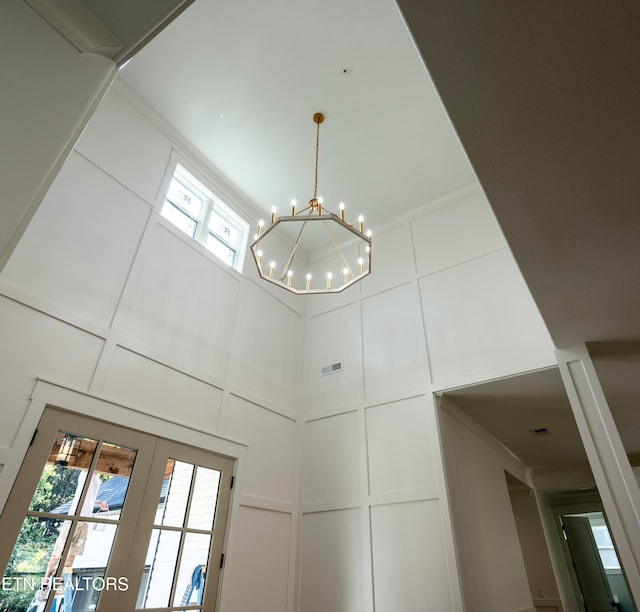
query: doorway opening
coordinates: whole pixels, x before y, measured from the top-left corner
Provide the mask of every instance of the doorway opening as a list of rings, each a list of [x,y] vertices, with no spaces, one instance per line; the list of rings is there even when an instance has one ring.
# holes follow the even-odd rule
[[[576,601],[576,609],[592,612],[638,612],[637,607],[631,595],[602,504],[597,491],[593,489],[589,492],[575,491],[556,493],[550,504],[561,545],[562,554],[571,582]]]
[[[631,597],[604,514],[600,511],[560,515],[563,536],[571,559],[571,563],[587,612],[592,610],[618,612],[637,612]]]

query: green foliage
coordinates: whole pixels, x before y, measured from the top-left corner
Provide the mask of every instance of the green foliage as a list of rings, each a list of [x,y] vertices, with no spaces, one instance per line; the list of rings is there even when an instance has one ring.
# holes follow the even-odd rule
[[[13,551],[5,575],[44,573],[48,562],[51,551],[58,535],[59,524],[51,519],[41,519],[34,517],[27,517],[24,522]],[[48,464],[44,467],[40,480],[33,497],[30,509],[41,512],[50,512],[73,497],[76,488],[79,472],[65,467]]]

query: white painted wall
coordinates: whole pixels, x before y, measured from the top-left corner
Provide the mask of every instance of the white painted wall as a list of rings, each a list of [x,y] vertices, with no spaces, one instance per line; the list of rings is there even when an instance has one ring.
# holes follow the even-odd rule
[[[294,588],[297,490],[298,406],[302,362],[303,304],[256,282],[253,267],[244,276],[226,267],[205,250],[176,231],[158,215],[158,194],[173,148],[196,163],[202,173],[217,181],[217,192],[246,214],[254,205],[232,189],[199,154],[121,87],[109,91],[59,174],[0,276],[0,320],[4,349],[0,353],[0,383],[3,389],[0,440],[0,498],[5,500],[28,443],[22,420],[31,419],[30,398],[39,377],[124,407],[117,422],[136,428],[139,413],[151,414],[175,425],[247,445],[236,488],[223,588],[222,610],[237,612],[281,612],[292,609]]]
[[[81,54],[22,0],[4,0],[0,5],[0,55],[5,59],[0,64],[0,80],[2,84],[2,111],[0,121],[0,183],[2,187],[2,205],[0,209],[0,270],[3,267],[54,177],[116,72],[115,63],[101,56],[93,54]]]
[[[173,148],[196,163],[199,173],[213,179],[216,192],[252,220],[256,208],[169,127],[121,87],[105,97],[0,276],[0,323],[8,350],[0,352],[4,408],[0,444],[0,493],[4,500],[29,439],[24,432],[30,397],[39,377],[124,406],[119,423],[136,425],[140,412],[155,415],[171,423],[247,444],[237,491],[223,589],[223,611],[248,612],[335,610],[375,612],[462,610],[462,605],[433,395],[435,391],[555,364],[550,340],[483,195],[471,189],[429,205],[375,234],[373,275],[337,296],[316,296],[303,300],[257,280],[250,261],[242,275],[217,263],[212,256],[168,225],[158,214],[158,194]],[[340,360],[344,371],[321,377],[321,368]],[[499,598],[500,606],[489,612],[511,612]]]
[[[529,612],[533,609],[504,476],[504,461],[469,437],[463,428],[449,427],[441,444],[455,456],[462,454],[458,486],[448,502],[433,394],[442,390],[554,364],[553,346],[482,192],[470,189],[427,206],[387,228],[374,232],[372,275],[338,296],[310,296],[305,346],[300,611],[372,612],[394,612],[455,611],[463,609],[463,593],[468,612]],[[345,370],[321,377],[321,367],[341,361]],[[460,584],[450,516],[454,517],[462,577]]]

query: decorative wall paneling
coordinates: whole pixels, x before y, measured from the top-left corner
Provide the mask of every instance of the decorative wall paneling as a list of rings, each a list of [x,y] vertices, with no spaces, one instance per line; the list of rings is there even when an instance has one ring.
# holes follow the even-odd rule
[[[167,425],[167,437],[183,426],[198,440],[197,432],[246,444],[246,462],[238,477],[235,499],[238,526],[230,531],[227,576],[221,610],[293,611],[297,523],[291,519],[298,500],[299,429],[296,418],[299,402],[303,305],[254,282],[255,272],[242,275],[220,263],[200,245],[191,243],[159,216],[158,192],[173,150],[178,147],[186,158],[194,152],[167,126],[159,129],[160,120],[131,103],[130,95],[118,90],[109,93],[51,188],[0,279],[0,324],[11,350],[2,352],[2,384],[5,409],[0,445],[2,495],[7,495],[36,424],[27,412],[35,382],[43,377],[86,394],[75,408],[87,414],[93,398],[128,407],[120,416],[122,425],[135,427],[138,415],[151,415]],[[243,570],[258,567],[265,579],[247,589]],[[118,418],[107,411],[101,418]],[[194,154],[201,167],[207,162]],[[246,536],[265,533],[263,539]]]
[[[305,350],[304,395],[300,611],[317,610],[463,610],[462,596],[475,592],[470,584],[460,583],[451,521],[455,510],[449,506],[434,395],[448,388],[555,364],[551,342],[482,193],[469,189],[445,198],[374,233],[372,274],[339,301],[310,295]],[[499,565],[489,568],[483,582],[490,587],[480,606],[471,596],[465,609],[510,612],[515,609],[533,610],[521,556],[506,572],[515,572],[513,586],[504,596],[494,596],[504,568]],[[344,370],[322,377],[321,367],[344,360]],[[497,505],[501,512],[509,507],[503,468],[499,471],[505,496]],[[493,447],[478,468],[494,472]],[[511,536],[509,554],[518,559],[517,538],[513,524]],[[347,606],[362,580],[363,602]],[[501,459],[524,479],[522,465]],[[461,431],[444,443],[459,448]],[[476,499],[462,501],[455,499],[471,512]],[[469,529],[484,522],[465,516]],[[500,555],[500,546],[486,543],[495,554]],[[474,482],[463,479],[473,496]],[[473,557],[474,568],[487,562]],[[330,564],[341,569],[338,574],[326,565]]]

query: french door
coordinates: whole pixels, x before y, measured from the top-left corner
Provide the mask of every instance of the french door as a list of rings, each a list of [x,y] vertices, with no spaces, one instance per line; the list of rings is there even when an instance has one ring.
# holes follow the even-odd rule
[[[0,564],[6,567],[0,594],[0,608],[23,612],[102,612],[138,610],[165,612],[179,610],[214,611],[216,604],[234,464],[233,459],[148,434],[52,408],[46,408],[0,520]]]

